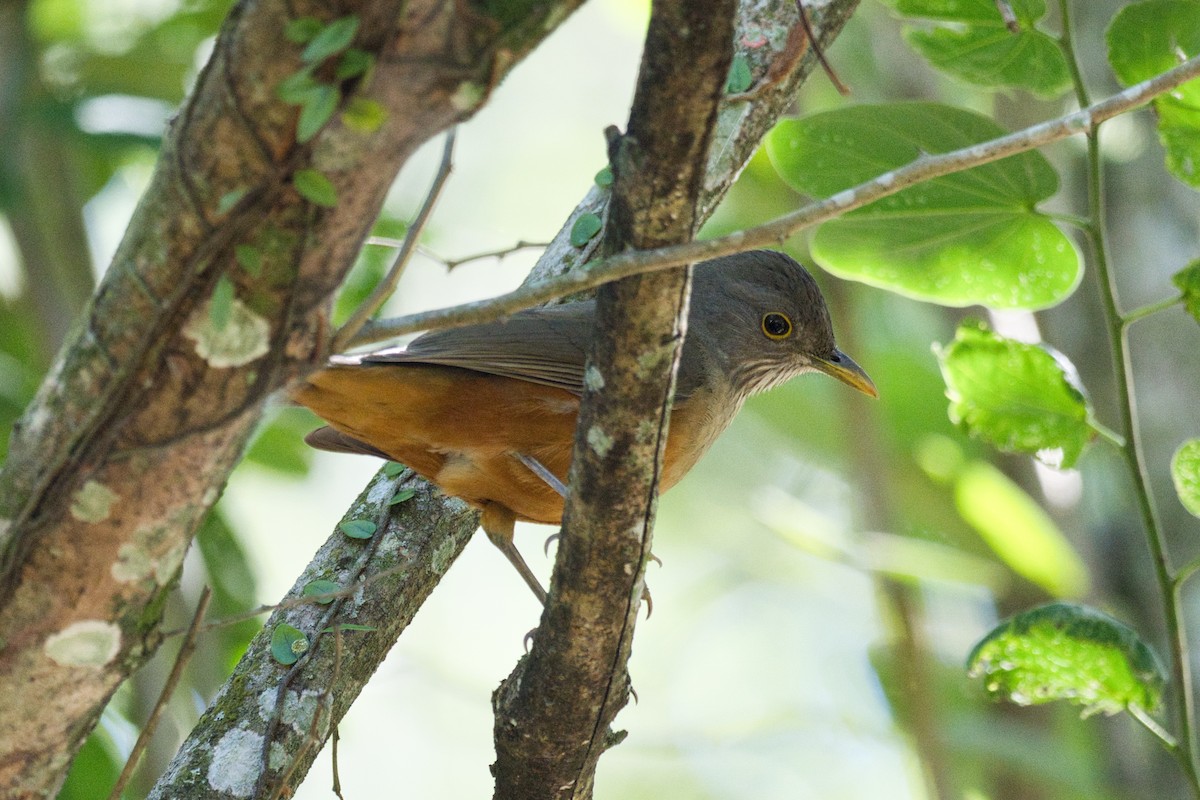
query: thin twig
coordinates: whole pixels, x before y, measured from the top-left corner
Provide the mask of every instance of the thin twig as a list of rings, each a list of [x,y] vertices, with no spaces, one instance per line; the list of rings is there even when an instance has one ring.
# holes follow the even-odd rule
[[[1130,705],[1125,709],[1129,714],[1159,740],[1172,755],[1179,755],[1179,746],[1177,740],[1144,710],[1137,705]]]
[[[206,585],[202,591],[185,638],[181,644],[173,666],[155,704],[138,737],[109,796],[109,800],[119,800],[137,765],[148,746],[168,702],[174,694],[183,673],[184,668],[194,652],[200,630],[200,622],[204,616],[211,600],[212,590]]]
[[[571,269],[554,277],[494,298],[368,323],[348,344],[352,346],[384,341],[406,333],[492,321],[519,311],[635,274],[655,271],[780,243],[801,230],[836,217],[921,182],[1002,159],[1091,130],[1101,122],[1141,106],[1160,95],[1200,75],[1200,55],[1171,70],[1078,111],[993,140],[942,154],[921,156],[917,160],[823,200],[817,201],[768,223],[722,237],[649,250],[627,251]]]
[[[814,53],[823,70],[831,82],[841,95],[845,97],[851,94],[849,87],[842,82],[827,60],[819,42],[811,26],[803,0],[795,0],[800,21]]]
[[[1121,320],[1122,327],[1127,327],[1134,322],[1146,317],[1175,306],[1183,302],[1182,294],[1134,309],[1123,314]]]
[[[369,320],[393,293],[415,250],[419,239],[432,213],[433,208],[452,170],[452,161],[457,128],[451,128],[446,134],[441,161],[436,175],[419,212],[406,231],[403,242],[387,273],[368,298],[359,305],[348,320],[336,333],[331,344],[332,352],[340,352],[345,349]]]
[[[511,246],[455,259],[446,259],[427,250],[423,249],[424,254],[445,266],[449,271],[464,264],[480,260],[493,258],[501,260],[512,254],[528,249],[545,249],[551,245],[547,242],[529,242],[522,240]]]

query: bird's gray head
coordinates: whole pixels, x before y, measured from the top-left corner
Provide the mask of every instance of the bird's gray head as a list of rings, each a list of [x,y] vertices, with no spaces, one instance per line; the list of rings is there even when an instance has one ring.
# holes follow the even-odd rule
[[[781,253],[761,249],[699,263],[695,268],[682,368],[696,362],[700,350],[715,355],[717,362],[701,368],[718,368],[727,377],[733,390],[743,397],[767,390],[807,370],[824,372],[873,397],[877,391],[864,371],[837,348],[825,300],[811,275],[797,261]]]

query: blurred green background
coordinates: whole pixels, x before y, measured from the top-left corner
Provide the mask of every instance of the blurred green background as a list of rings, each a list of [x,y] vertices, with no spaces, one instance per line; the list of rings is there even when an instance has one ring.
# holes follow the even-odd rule
[[[1127,476],[1115,451],[1093,444],[1075,470],[1060,472],[969,442],[951,423],[932,344],[949,342],[964,316],[984,317],[1003,334],[1048,340],[1075,363],[1103,422],[1116,424],[1112,370],[1094,276],[1089,272],[1069,301],[1039,314],[941,308],[817,273],[832,306],[840,345],[872,373],[882,396],[875,403],[832,381],[806,376],[755,400],[690,477],[663,499],[649,577],[656,610],[640,627],[630,671],[639,697],[617,720],[631,735],[601,761],[597,797],[733,800],[899,798],[1162,798],[1180,794],[1177,773],[1146,734],[1125,717],[1082,720],[1074,707],[1012,708],[990,704],[962,668],[967,652],[1002,617],[1056,596],[1085,599],[1132,624],[1157,646],[1162,638],[1157,596]],[[152,169],[161,131],[211,47],[228,2],[35,0],[0,4],[0,446],[111,255]],[[484,109],[460,131],[454,174],[423,243],[430,253],[450,259],[552,236],[605,162],[603,127],[626,121],[648,8],[637,0],[593,0],[511,75]],[[483,537],[476,538],[377,674],[341,727],[340,774],[348,797],[478,798],[491,792],[491,692],[517,659],[540,611],[526,589]],[[203,583],[216,589],[214,613],[224,617],[280,598],[378,464],[368,459],[311,453],[300,440],[313,418],[283,405],[274,409],[189,556],[165,627],[183,626]],[[1102,138],[1112,255],[1126,309],[1171,296],[1170,276],[1199,254],[1200,201],[1166,174],[1150,115],[1143,112],[1108,123]],[[1012,129],[1064,113],[1065,101],[978,91],[936,73],[906,47],[898,20],[880,2],[866,0],[828,56],[853,95],[845,100],[817,73],[795,102],[797,114],[865,102],[932,99],[985,112]],[[1197,531],[1171,490],[1168,460],[1181,440],[1197,433],[1200,330],[1177,308],[1135,325],[1132,348],[1147,461],[1167,531],[1184,553]],[[72,772],[64,798],[106,794],[173,659],[173,641],[117,695]],[[128,797],[144,794],[256,630],[252,621],[206,635]],[[399,313],[489,296],[519,284],[535,253],[446,268],[427,254],[413,264],[388,312]],[[759,152],[705,231],[714,234],[764,221],[801,203]],[[1094,97],[1118,90],[1103,56],[1103,29],[1123,2],[1075,3],[1078,47]],[[433,141],[400,175],[377,232],[396,236],[422,200],[441,148]],[[1045,150],[1064,180],[1053,210],[1082,214],[1083,142],[1073,139]],[[537,553],[551,529],[529,526],[517,541],[536,571],[548,577],[551,561]],[[321,756],[298,797],[329,797],[329,757]],[[361,287],[380,271],[387,250],[367,250],[350,283]],[[983,524],[962,511],[983,504],[997,509]],[[1047,512],[1036,524],[1017,524],[1033,504]],[[808,263],[805,235],[786,248]],[[1031,566],[1027,554],[1051,547]]]

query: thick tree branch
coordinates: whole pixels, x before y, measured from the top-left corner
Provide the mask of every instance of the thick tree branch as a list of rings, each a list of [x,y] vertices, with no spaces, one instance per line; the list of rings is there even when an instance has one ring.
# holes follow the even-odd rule
[[[400,166],[422,142],[474,112],[505,72],[571,12],[579,0],[535,4],[496,18],[454,0],[352,0],[338,4],[339,14],[359,19],[354,45],[375,58],[367,75],[336,81],[332,63],[311,65],[314,77],[334,86],[342,103],[375,103],[387,117],[369,131],[336,115],[306,144],[296,141],[297,110],[275,94],[281,82],[302,69],[301,50],[282,35],[290,20],[304,15],[331,22],[329,4],[303,0],[264,0],[235,4],[196,86],[165,139],[158,168],[103,283],[14,433],[0,483],[0,683],[8,699],[0,713],[0,784],[23,795],[51,796],[115,687],[156,650],[159,613],[196,526],[216,499],[270,393],[321,359],[327,302],[357,253]],[[325,176],[337,197],[310,201],[292,180],[302,171]]]
[[[569,268],[523,285],[509,293],[485,300],[379,321],[364,329],[356,344],[382,341],[415,331],[459,326],[498,319],[515,312],[595,288],[621,278],[661,270],[757,248],[777,245],[792,235],[930,179],[976,167],[1086,132],[1104,121],[1136,109],[1184,83],[1200,77],[1200,56],[1171,70],[1078,111],[1021,130],[993,140],[946,153],[926,155],[913,162],[827,198],[806,205],[771,222],[717,238],[645,250],[622,252],[586,263],[567,260]]]
[[[603,287],[598,295],[597,326],[588,361],[589,382],[583,396],[571,470],[571,483],[549,598],[529,656],[521,661],[495,694],[496,798],[591,798],[597,760],[613,742],[610,725],[629,697],[627,666],[641,596],[657,500],[657,481],[666,440],[674,374],[685,325],[690,269],[634,277]],[[695,233],[707,158],[731,60],[736,0],[702,4],[679,0],[655,1],[628,130],[609,145],[614,180],[605,247],[614,250],[652,247],[689,240]]]

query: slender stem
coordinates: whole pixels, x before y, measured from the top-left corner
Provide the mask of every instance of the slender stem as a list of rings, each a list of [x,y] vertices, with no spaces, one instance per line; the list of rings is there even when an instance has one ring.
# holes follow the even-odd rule
[[[432,213],[433,208],[451,172],[454,146],[457,128],[451,128],[446,135],[441,162],[430,189],[417,215],[407,229],[403,242],[383,280],[375,287],[370,296],[359,305],[348,320],[337,332],[333,339],[331,347],[334,353],[339,353],[346,349],[370,318],[384,303],[391,296],[417,247],[418,241]]]
[[[1095,270],[1106,318],[1117,388],[1117,396],[1124,446],[1119,448],[1131,475],[1161,597],[1170,647],[1172,680],[1177,689],[1179,701],[1176,711],[1179,759],[1195,797],[1200,798],[1200,776],[1197,771],[1195,752],[1195,700],[1188,658],[1187,634],[1181,615],[1178,586],[1173,577],[1165,534],[1159,522],[1141,450],[1132,367],[1124,318],[1119,308],[1116,278],[1108,263],[1104,224],[1105,214],[1099,146],[1099,125],[1087,130],[1087,162],[1088,222],[1084,229],[1093,253]],[[1062,24],[1060,43],[1075,86],[1078,103],[1084,108],[1090,103],[1072,40],[1069,1],[1059,0]]]
[[[1183,755],[1175,738],[1145,711],[1137,706],[1132,705],[1127,707],[1127,712],[1161,742],[1167,751],[1177,757]]]
[[[1138,320],[1151,315],[1170,308],[1182,302],[1182,296],[1176,296],[1143,306],[1125,313],[1121,320],[1123,326],[1127,327]]]
[[[201,622],[211,601],[212,591],[209,586],[205,586],[199,599],[185,638],[181,645],[172,668],[155,704],[126,761],[120,774],[109,795],[109,800],[119,800],[142,756],[147,748],[160,720],[165,707],[173,695],[183,674],[184,669],[195,649]]]

